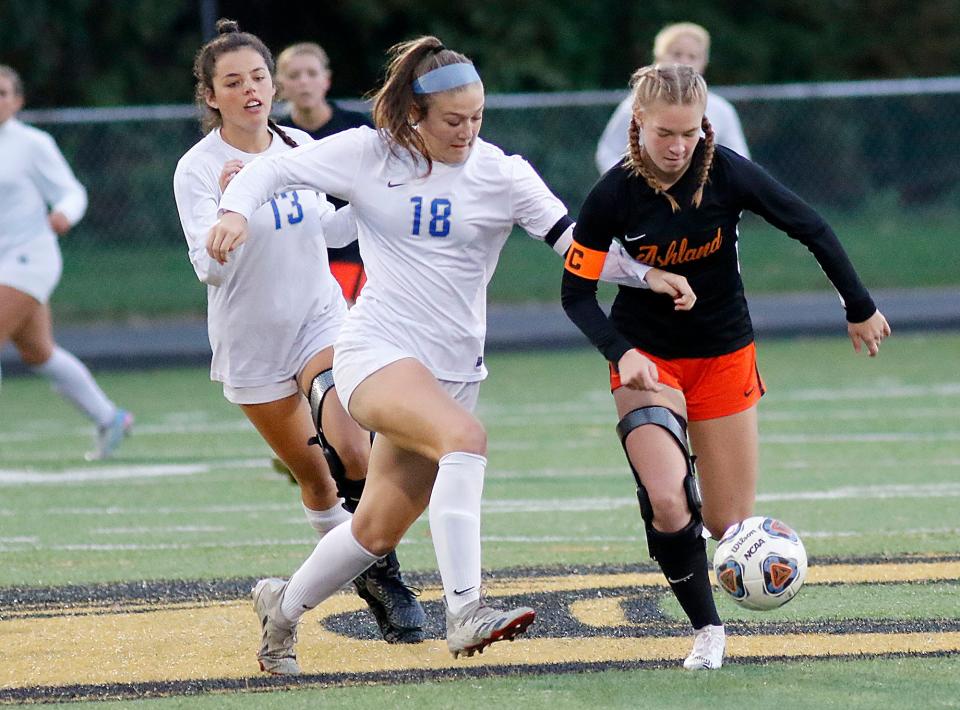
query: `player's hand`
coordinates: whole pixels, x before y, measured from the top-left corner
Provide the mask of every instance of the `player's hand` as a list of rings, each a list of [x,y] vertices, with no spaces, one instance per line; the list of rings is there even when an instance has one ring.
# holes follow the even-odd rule
[[[206,247],[209,256],[221,264],[226,264],[229,254],[247,240],[248,235],[246,218],[238,213],[226,211],[218,220],[210,230],[207,238]]]
[[[227,186],[233,178],[244,166],[243,161],[238,159],[227,160],[223,167],[219,179],[219,185],[222,193],[225,190]]]
[[[645,280],[652,291],[670,296],[673,300],[675,311],[689,311],[693,306],[696,300],[696,296],[685,277],[674,273],[664,271],[653,267],[646,273]]]
[[[67,217],[62,212],[54,211],[48,215],[48,222],[50,227],[57,235],[62,236],[65,234],[71,229],[71,225]]]
[[[631,389],[658,392],[662,390],[664,386],[658,381],[659,377],[656,365],[650,360],[635,349],[630,349],[622,356],[618,363],[619,374],[622,385]]]
[[[873,357],[878,354],[880,343],[891,334],[891,329],[887,321],[878,309],[871,317],[861,323],[848,323],[847,327],[848,333],[856,353],[861,353],[861,344],[866,346],[869,356]]]

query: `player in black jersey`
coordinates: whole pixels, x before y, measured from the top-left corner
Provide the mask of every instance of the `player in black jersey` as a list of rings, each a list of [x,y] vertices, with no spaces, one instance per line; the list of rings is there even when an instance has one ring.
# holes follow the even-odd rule
[[[328,56],[321,46],[311,41],[290,45],[277,56],[278,81],[282,95],[290,104],[290,125],[309,133],[316,141],[351,128],[374,125],[365,113],[344,109],[326,97],[332,82]],[[331,271],[338,282],[349,305],[355,302],[366,280],[358,244],[354,242],[348,246],[327,249]],[[347,202],[328,195],[328,200],[339,210]]]
[[[842,299],[855,352],[864,344],[872,357],[891,330],[860,280],[833,231],[815,211],[753,162],[715,143],[712,127],[704,115],[707,88],[702,76],[683,64],[639,68],[632,78],[634,105],[628,156],[600,178],[583,205],[567,257],[562,290],[563,309],[610,362],[612,388],[620,422],[617,429],[635,476],[651,556],[657,560],[695,630],[694,650],[683,665],[689,669],[721,667],[725,643],[724,632],[713,601],[702,529],[719,539],[728,526],[752,514],[758,470],[758,434],[756,404],[765,389],[756,366],[753,331],[744,295],[737,254],[737,225],[743,209],[752,211],[809,248]],[[614,238],[637,260],[686,277],[698,299],[689,313],[650,291],[621,286],[608,319],[596,302],[597,275]],[[703,488],[702,504],[687,441],[687,421],[690,441],[696,454]]]

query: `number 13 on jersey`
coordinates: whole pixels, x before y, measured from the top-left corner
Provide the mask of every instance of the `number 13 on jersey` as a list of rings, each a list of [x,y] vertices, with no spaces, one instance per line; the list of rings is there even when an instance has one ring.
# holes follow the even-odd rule
[[[452,205],[449,199],[443,198],[435,198],[430,203],[430,218],[428,224],[428,234],[433,237],[447,237],[450,232],[450,220]],[[411,235],[420,236],[423,207],[423,196],[410,197],[410,201],[413,205],[413,217]]]

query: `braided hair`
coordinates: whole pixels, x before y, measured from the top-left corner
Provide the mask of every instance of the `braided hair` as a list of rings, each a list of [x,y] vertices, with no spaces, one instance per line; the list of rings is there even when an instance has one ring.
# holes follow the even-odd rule
[[[217,61],[222,54],[248,47],[259,53],[264,60],[272,79],[275,69],[274,61],[270,51],[256,35],[240,31],[238,23],[234,20],[219,19],[216,26],[218,35],[201,47],[196,56],[193,68],[193,73],[196,80],[195,93],[195,100],[201,112],[201,124],[204,134],[222,125],[222,117],[219,110],[209,106],[206,100],[207,92],[213,90],[213,78]],[[289,147],[297,147],[297,143],[277,125],[273,118],[268,118],[267,124]]]
[[[631,86],[633,90],[633,114],[643,111],[657,101],[672,105],[706,104],[707,90],[705,79],[689,66],[676,64],[647,66],[638,69],[631,78]],[[628,134],[628,154],[626,165],[633,175],[643,178],[656,194],[662,194],[669,203],[673,212],[679,211],[680,207],[675,198],[669,193],[644,160],[644,150],[638,124],[635,117],[631,119]],[[711,124],[704,114],[701,124],[705,137],[703,159],[697,170],[697,188],[690,203],[695,207],[700,206],[713,161],[715,149],[715,135]]]

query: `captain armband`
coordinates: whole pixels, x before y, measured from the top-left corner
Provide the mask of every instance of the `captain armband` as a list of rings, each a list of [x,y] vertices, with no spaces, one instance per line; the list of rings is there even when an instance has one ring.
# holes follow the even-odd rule
[[[574,241],[567,252],[565,263],[565,269],[571,273],[582,278],[595,281],[600,279],[607,252],[595,250],[585,247]]]

